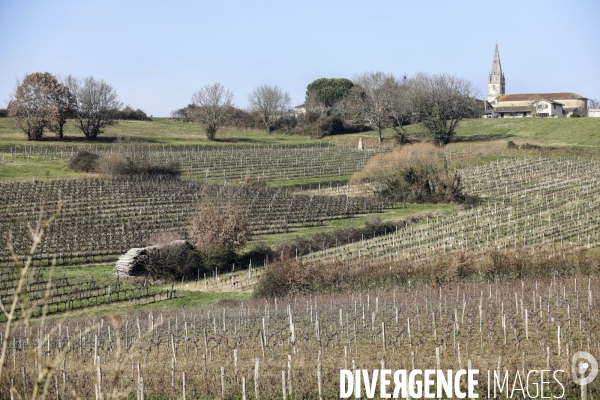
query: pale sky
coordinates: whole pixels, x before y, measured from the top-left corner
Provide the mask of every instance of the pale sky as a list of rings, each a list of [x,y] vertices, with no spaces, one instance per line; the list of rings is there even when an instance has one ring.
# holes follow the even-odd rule
[[[574,92],[589,98],[600,98],[600,0],[492,1],[479,0],[459,1],[438,0],[420,1],[349,0],[343,1],[178,1],[0,0],[0,108],[4,108],[18,78],[22,79],[26,73],[47,71],[56,75],[101,78],[115,88],[121,101],[155,116],[168,116],[172,110],[188,105],[193,93],[205,85],[219,82],[234,93],[234,103],[241,108],[247,107],[247,97],[253,88],[264,84],[277,85],[290,93],[294,105],[302,104],[307,84],[318,78],[348,78],[367,71],[383,71],[401,76],[419,72],[452,74],[471,80],[485,98],[487,78],[492,65],[494,46],[498,43],[508,93],[553,92]]]

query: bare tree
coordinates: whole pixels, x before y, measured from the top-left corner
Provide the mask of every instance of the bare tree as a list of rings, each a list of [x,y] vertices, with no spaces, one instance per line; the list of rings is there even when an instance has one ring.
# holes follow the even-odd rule
[[[410,97],[409,84],[408,78],[405,76],[400,80],[395,78],[391,79],[388,84],[389,86],[390,96],[389,115],[392,121],[391,125],[394,130],[400,137],[400,142],[404,143],[406,139],[406,133],[403,126],[410,121],[413,111]]]
[[[249,94],[248,98],[250,111],[256,113],[265,127],[268,133],[271,131],[276,121],[282,117],[290,108],[291,100],[288,92],[285,92],[277,86],[262,85],[256,88]]]
[[[59,138],[63,139],[63,128],[73,104],[73,98],[69,89],[58,81],[56,77],[47,72],[39,72],[26,75],[22,83],[18,83],[15,93],[10,96],[8,107],[9,116],[15,118],[15,123],[19,129],[26,133],[29,140],[38,140],[42,138],[44,129],[48,129],[57,133]]]
[[[591,109],[596,109],[600,108],[600,101],[596,99],[592,98],[591,98],[589,99],[588,100],[588,110]]]
[[[326,106],[324,103],[319,100],[317,94],[314,92],[308,92],[305,98],[305,102],[304,104],[307,112],[315,114],[319,116],[326,116],[331,107]]]
[[[69,89],[66,84],[59,83],[52,92],[52,107],[53,117],[49,129],[56,134],[62,140],[64,137],[64,127],[68,119],[73,114],[75,103],[75,98]]]
[[[230,201],[225,200],[221,198],[216,197],[212,198],[205,198],[198,210],[191,218],[188,232],[188,236],[191,243],[204,253],[207,258],[205,263],[211,267],[216,259],[224,260],[229,259],[231,254],[237,249],[243,246],[250,237],[251,232],[248,218],[242,207]]]
[[[352,89],[349,99],[350,107],[354,114],[356,119],[362,123],[369,126],[378,131],[378,142],[381,143],[382,139],[382,130],[392,125],[391,109],[400,103],[396,99],[396,78],[391,74],[380,72],[367,72],[361,75],[357,75],[352,79],[355,85]]]
[[[205,125],[206,135],[209,140],[214,140],[216,133],[220,127],[226,123],[233,107],[232,101],[233,97],[233,93],[225,88],[219,83],[205,86],[193,94],[192,99],[192,104],[196,107],[190,108],[190,114],[192,121]]]
[[[445,74],[435,75],[420,73],[410,80],[411,100],[413,109],[422,123],[429,131],[432,139],[436,144],[441,146],[447,144],[455,134],[456,127],[461,120],[476,115],[480,108],[477,99],[478,94],[470,81],[458,77]]]
[[[75,111],[77,119],[77,126],[84,134],[89,139],[96,139],[99,134],[103,133],[105,128],[108,126],[116,124],[117,111],[122,107],[122,103],[118,101],[117,94],[113,87],[102,80],[97,80],[91,77],[80,80],[69,75],[65,81],[74,96],[75,102]]]
[[[244,245],[249,237],[250,233],[250,227],[248,219],[244,211],[241,207],[231,203],[224,205],[222,200],[215,198],[213,199],[207,199],[195,215],[191,218],[191,226],[189,232],[189,238],[194,245],[203,250],[212,249],[218,250],[227,248],[236,249]]]
[[[171,240],[158,242],[147,248],[148,254],[148,261],[146,271],[151,278],[155,279],[178,280],[184,277],[189,279],[195,277],[201,268],[203,269],[201,257],[191,244],[184,240],[180,239],[173,239]],[[175,237],[178,235],[167,235],[162,239],[166,239],[169,236]]]

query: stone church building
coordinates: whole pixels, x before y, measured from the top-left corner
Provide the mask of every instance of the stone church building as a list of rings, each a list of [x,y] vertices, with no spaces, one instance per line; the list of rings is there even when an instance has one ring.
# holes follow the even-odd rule
[[[512,94],[505,94],[505,78],[501,66],[498,45],[496,44],[492,69],[489,75],[488,84],[488,94],[485,105],[484,117],[491,118],[509,118],[532,117],[545,118],[549,117],[554,118],[570,117],[574,112],[582,116],[587,115],[587,98],[572,92],[546,93]]]

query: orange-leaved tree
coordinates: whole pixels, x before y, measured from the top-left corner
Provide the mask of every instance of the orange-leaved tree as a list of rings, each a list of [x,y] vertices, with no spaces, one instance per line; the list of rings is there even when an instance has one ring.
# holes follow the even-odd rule
[[[47,72],[37,72],[27,75],[17,86],[14,93],[10,97],[8,108],[9,117],[14,117],[16,126],[26,134],[29,140],[38,140],[42,138],[45,129],[55,132],[61,140],[64,135],[64,126],[73,107],[73,97],[67,86],[62,84],[55,76]]]

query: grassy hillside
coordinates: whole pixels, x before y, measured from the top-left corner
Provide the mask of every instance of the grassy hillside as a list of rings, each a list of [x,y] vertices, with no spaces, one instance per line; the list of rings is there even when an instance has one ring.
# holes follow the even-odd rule
[[[519,144],[525,142],[547,146],[563,147],[567,146],[582,147],[600,147],[600,119],[589,118],[540,119],[524,118],[517,119],[475,119],[465,120],[460,123],[457,130],[457,141],[471,141],[512,140]],[[409,131],[421,134],[425,133],[421,126],[409,127]]]
[[[456,142],[452,146],[462,143],[478,144],[499,141],[505,143],[510,140],[520,144],[526,143],[556,147],[591,147],[596,148],[600,147],[600,118],[533,119],[529,118],[510,119],[469,119],[461,121],[458,126],[456,134]],[[336,143],[342,143],[356,145],[359,136],[363,137],[366,142],[367,146],[375,146],[377,133],[373,131],[351,135],[337,135],[324,139]],[[429,133],[421,124],[404,127],[410,139],[427,139]],[[383,136],[385,143],[390,144],[396,142],[398,136],[392,129],[386,129]]]
[[[306,137],[275,134],[269,134],[264,131],[256,130],[243,130],[224,128],[218,131],[216,136],[217,140],[212,142],[207,140],[203,127],[196,124],[170,121],[165,118],[156,118],[152,121],[119,121],[117,125],[108,127],[105,132],[95,141],[99,143],[130,142],[138,142],[146,144],[201,145],[210,145],[219,146],[231,144],[242,145],[263,145],[315,143],[319,141]],[[4,147],[9,146],[37,143],[42,143],[46,145],[60,145],[64,143],[71,145],[80,142],[86,142],[84,135],[76,128],[73,122],[69,122],[66,127],[65,140],[60,142],[52,132],[46,132],[44,140],[37,142],[27,142],[25,135],[15,127],[12,118],[0,118],[0,146]]]
[[[120,121],[117,125],[108,127],[105,133],[100,136],[97,142],[102,143],[124,141],[132,141],[150,144],[184,144],[195,145],[199,144],[221,146],[231,144],[241,145],[282,144],[302,144],[326,141],[345,143],[355,145],[358,141],[358,137],[363,137],[370,145],[375,145],[377,133],[375,131],[353,134],[331,136],[320,140],[303,136],[285,135],[255,130],[241,130],[225,128],[217,132],[217,140],[213,142],[207,140],[202,127],[193,123],[172,122],[165,118],[156,118],[152,121]],[[523,141],[550,146],[600,147],[600,118],[571,118],[557,119],[507,118],[505,119],[470,119],[461,121],[457,129],[457,141],[482,141],[505,140]],[[27,143],[25,135],[15,127],[12,118],[0,118],[0,145],[15,145]],[[45,139],[37,143],[52,144],[85,142],[85,138],[75,127],[73,123],[68,123],[66,130],[66,141],[59,142],[52,133],[47,133]],[[427,130],[421,125],[412,125],[405,128],[409,136],[417,138],[427,138]],[[392,129],[384,130],[384,139],[388,143],[398,137]]]
[[[541,145],[561,147],[567,146],[584,147],[600,147],[600,119],[588,118],[539,119],[525,118],[521,119],[492,119],[466,120],[459,126],[458,137],[464,140],[478,140],[482,138],[492,138],[513,140],[517,142],[525,141]]]
[[[486,163],[490,157],[509,156],[516,152],[507,150],[507,142],[512,141],[519,145],[526,143],[555,148],[566,154],[583,149],[595,153],[600,147],[600,118],[539,119],[523,118],[519,119],[474,119],[461,121],[458,127],[455,142],[449,145],[447,149],[475,153],[483,157],[481,161]],[[207,140],[202,127],[191,123],[170,122],[162,117],[151,121],[121,121],[107,130],[95,143],[142,143],[146,145],[208,145],[220,147],[234,145],[302,145],[328,142],[339,145],[356,146],[361,137],[367,148],[377,147],[377,133],[373,131],[356,134],[335,135],[319,140],[303,136],[296,136],[252,130],[223,129],[217,133],[217,141],[211,142]],[[58,141],[50,132],[44,140],[37,142],[28,142],[24,134],[14,127],[12,118],[0,118],[0,181],[49,178],[63,178],[88,176],[65,169],[65,160],[43,158],[10,159],[10,148],[24,146],[72,146],[88,142],[69,122],[66,132],[67,141]],[[428,134],[423,125],[412,125],[405,128],[410,140],[427,140]],[[384,146],[388,147],[397,145],[398,134],[389,129],[384,132]],[[319,184],[318,179],[294,181],[272,182],[273,186],[312,183]],[[328,184],[333,179],[329,177],[322,181]],[[349,176],[340,176],[340,180],[345,181]]]
[[[164,118],[156,118],[152,121],[121,121],[116,125],[107,128],[106,132],[99,137],[97,143],[132,142],[162,145],[168,144],[179,145],[205,145],[224,146],[233,144],[238,145],[254,145],[301,144],[328,142],[355,146],[361,136],[369,148],[377,144],[375,131],[361,133],[330,136],[320,140],[304,136],[286,135],[255,130],[241,130],[225,128],[217,132],[217,140],[213,142],[207,140],[202,127],[195,124],[179,122],[171,122]],[[525,142],[547,146],[562,147],[600,147],[600,118],[533,119],[529,118],[517,119],[471,119],[461,121],[457,129],[456,142],[485,142],[501,140],[505,142],[511,140],[521,144]],[[28,144],[59,145],[64,144],[72,145],[81,142],[86,142],[84,137],[71,122],[67,125],[65,141],[58,141],[52,133],[48,133],[42,142],[28,142],[24,134],[14,127],[12,118],[0,118],[0,147]],[[427,130],[421,125],[412,125],[405,128],[409,137],[416,139],[427,139]],[[384,144],[393,146],[398,136],[392,129],[384,130]]]
[[[256,130],[223,129],[218,132],[216,141],[208,141],[202,127],[193,123],[172,122],[164,118],[157,118],[152,121],[120,121],[117,125],[108,127],[105,132],[95,141],[88,141],[75,127],[73,122],[69,122],[66,127],[65,140],[59,141],[52,132],[48,132],[42,141],[27,141],[26,136],[14,126],[13,118],[0,118],[0,181],[9,181],[31,179],[89,177],[94,175],[76,173],[65,168],[66,159],[43,157],[12,157],[11,152],[16,149],[22,156],[23,146],[38,148],[72,148],[81,144],[104,145],[108,143],[133,143],[161,147],[165,145],[213,146],[218,147],[232,146],[295,145],[317,144],[321,142],[309,137],[284,135]]]

